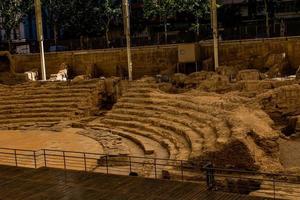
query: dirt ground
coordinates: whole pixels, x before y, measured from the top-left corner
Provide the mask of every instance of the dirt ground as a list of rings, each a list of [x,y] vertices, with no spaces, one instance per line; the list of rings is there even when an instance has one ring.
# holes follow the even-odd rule
[[[283,165],[286,169],[299,168],[300,170],[300,137],[297,138],[289,140],[284,140],[282,139],[279,141],[280,145],[280,159]]]
[[[4,148],[23,149],[28,150],[51,149],[56,150],[75,151],[87,152],[96,153],[103,153],[103,149],[101,145],[96,141],[90,138],[77,134],[78,129],[65,129],[61,132],[56,132],[35,130],[9,131],[0,131],[0,148]]]

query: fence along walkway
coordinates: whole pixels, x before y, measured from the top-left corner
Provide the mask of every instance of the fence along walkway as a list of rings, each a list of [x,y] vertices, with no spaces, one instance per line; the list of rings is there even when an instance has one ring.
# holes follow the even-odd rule
[[[207,184],[206,188],[212,190],[224,191],[232,193],[247,194],[275,199],[300,199],[300,177],[281,174],[274,174],[245,171],[222,169],[213,168],[213,164],[206,165],[207,161],[203,161],[203,163],[193,164],[187,161],[179,160],[171,160],[148,157],[116,156],[101,154],[81,152],[52,150],[44,149],[36,151],[4,148],[0,148],[0,165],[7,165],[19,167],[36,168],[58,168],[66,170],[73,170],[89,172],[99,172],[103,174],[128,175],[137,175],[141,177],[156,179],[168,179],[184,181],[190,181]]]
[[[131,199],[138,200],[197,200],[201,199],[210,200],[237,200],[259,200],[264,198],[247,196],[238,194],[233,194],[211,191],[207,191],[205,185],[197,183],[187,182],[166,181],[162,180],[148,179],[137,177],[120,176],[112,175],[106,175],[98,173],[90,173],[75,171],[68,171],[57,169],[42,168],[38,169],[34,169],[18,168],[9,166],[0,166],[0,200],[21,199],[28,199],[33,200],[48,199],[63,200],[61,199],[94,200],[94,199],[109,200]]]

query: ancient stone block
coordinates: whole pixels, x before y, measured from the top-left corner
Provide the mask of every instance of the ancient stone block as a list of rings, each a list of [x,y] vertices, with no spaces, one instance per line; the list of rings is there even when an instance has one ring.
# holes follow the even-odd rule
[[[253,69],[249,69],[247,70],[243,70],[238,72],[237,77],[237,81],[248,80],[260,80],[260,74],[258,70]]]

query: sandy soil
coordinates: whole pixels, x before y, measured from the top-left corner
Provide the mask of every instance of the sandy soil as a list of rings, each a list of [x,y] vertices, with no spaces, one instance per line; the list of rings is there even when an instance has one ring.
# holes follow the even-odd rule
[[[57,150],[74,151],[86,152],[97,153],[103,153],[102,146],[96,141],[90,138],[77,134],[78,129],[65,129],[61,132],[56,132],[35,130],[25,131],[0,131],[0,148],[9,148],[30,150],[49,149]]]
[[[284,167],[288,169],[289,168],[300,168],[300,138],[294,138],[296,139],[288,140],[283,140],[281,139],[279,143],[280,143],[280,159]]]

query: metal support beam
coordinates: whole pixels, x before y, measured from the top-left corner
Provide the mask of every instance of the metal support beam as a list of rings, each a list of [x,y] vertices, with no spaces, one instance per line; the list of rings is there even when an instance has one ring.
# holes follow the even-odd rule
[[[128,69],[129,82],[130,81],[132,81],[132,64],[131,47],[130,30],[130,20],[129,9],[129,5],[128,0],[122,0],[123,13],[124,27],[124,32],[126,36],[127,55]]]
[[[218,26],[217,11],[217,7],[216,0],[211,0],[211,20],[213,36],[213,40],[214,54],[214,59],[215,71],[219,66],[219,49],[218,32]]]
[[[41,66],[42,80],[45,81],[46,81],[46,72],[45,61],[44,48],[43,39],[44,41],[43,34],[43,30],[42,17],[41,4],[40,0],[34,0],[35,8],[36,25],[37,35],[37,39],[39,43],[40,52]]]

